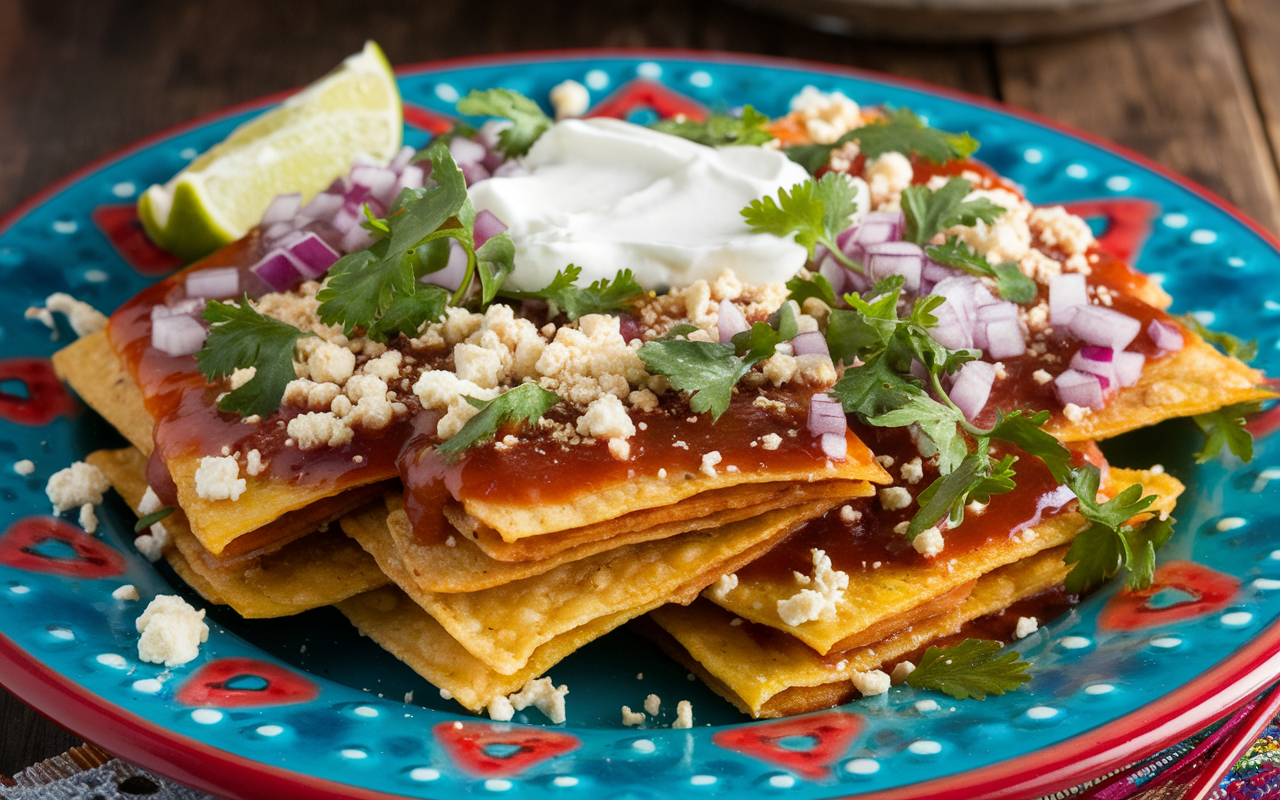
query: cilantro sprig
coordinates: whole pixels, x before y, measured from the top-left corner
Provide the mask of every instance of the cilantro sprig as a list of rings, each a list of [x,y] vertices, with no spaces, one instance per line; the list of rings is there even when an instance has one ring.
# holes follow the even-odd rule
[[[506,231],[493,236],[476,248],[474,229],[476,213],[470,201],[463,176],[444,142],[435,142],[419,158],[430,159],[432,184],[421,189],[405,189],[391,206],[385,219],[371,218],[365,225],[376,238],[370,248],[346,255],[331,267],[325,287],[318,294],[320,319],[327,324],[340,325],[348,336],[357,328],[365,328],[369,337],[384,342],[402,333],[414,336],[421,325],[440,319],[447,305],[458,305],[472,292],[477,275],[480,283],[479,300],[482,305],[491,302],[505,278],[514,268],[514,244]],[[461,246],[468,260],[460,288],[451,295],[440,287],[420,283],[418,279],[445,266],[449,253],[449,238]]]
[[[600,279],[585,287],[579,287],[575,285],[581,273],[581,268],[571,264],[559,272],[547,286],[538,291],[501,291],[502,296],[517,299],[542,299],[553,306],[551,317],[562,311],[572,321],[585,315],[630,310],[633,306],[633,301],[644,294],[644,290],[636,280],[630,268],[618,272],[612,280]]]
[[[492,400],[481,400],[465,396],[467,403],[480,410],[458,432],[437,447],[436,451],[449,463],[456,462],[464,452],[472,447],[492,439],[503,425],[521,423],[532,424],[560,402],[558,395],[531,382],[510,389]]]
[[[924,121],[909,108],[903,107],[896,109],[886,109],[886,118],[849,131],[832,144],[803,145],[786,148],[782,151],[812,174],[829,162],[832,150],[838,148],[851,141],[858,142],[860,151],[869,158],[876,158],[888,152],[898,152],[910,157],[914,155],[936,163],[969,158],[980,146],[968,133],[952,133],[925,125]]]
[[[1192,314],[1186,314],[1177,318],[1181,323],[1227,355],[1248,363],[1258,356],[1258,343],[1257,339],[1246,341],[1232,334],[1225,332],[1210,330]]]
[[[902,192],[901,204],[906,220],[904,239],[924,248],[939,232],[957,225],[972,226],[981,221],[990,224],[1005,213],[1006,209],[984,197],[971,200],[963,199],[970,193],[972,186],[968,179],[953,177],[935,191],[923,185],[911,185]]]
[[[1066,563],[1074,565],[1065,582],[1066,588],[1073,593],[1081,592],[1113,576],[1123,568],[1129,568],[1127,583],[1130,589],[1140,589],[1150,585],[1154,568],[1155,551],[1169,540],[1172,533],[1172,520],[1155,520],[1143,525],[1129,525],[1129,520],[1147,509],[1156,499],[1156,495],[1143,496],[1141,484],[1133,484],[1106,502],[1098,502],[1097,494],[1100,483],[1100,471],[1092,463],[1074,470],[1068,484],[1077,497],[1081,514],[1091,523],[1073,542],[1065,558]]]
[[[1002,652],[1003,648],[998,642],[979,639],[966,639],[958,644],[945,648],[930,646],[915,669],[907,678],[905,683],[916,688],[942,692],[958,700],[974,699],[983,700],[989,695],[1000,695],[1017,689],[1032,679],[1028,672],[1030,665],[1015,651]]]
[[[456,107],[460,113],[472,116],[502,117],[511,121],[512,125],[501,131],[499,135],[499,148],[508,157],[524,156],[540,136],[553,124],[553,120],[531,99],[518,92],[502,88],[494,88],[486,90],[472,90],[468,95],[457,102]]]
[[[678,136],[707,146],[760,145],[776,138],[762,128],[770,121],[767,116],[746,104],[739,116],[720,113],[714,113],[701,122],[685,118],[660,120],[651,125],[654,130]]]
[[[167,507],[146,515],[138,519],[134,527],[134,532],[139,533],[150,528],[151,526],[173,514],[175,511],[175,507]]]
[[[197,368],[211,382],[227,378],[237,369],[255,368],[254,375],[243,385],[223,396],[217,403],[220,410],[247,416],[256,415],[267,416],[278,408],[287,384],[296,377],[294,366],[296,343],[301,338],[313,336],[283,322],[263,315],[255,309],[246,294],[239,303],[208,302],[202,317],[212,324],[203,348],[196,354]]]
[[[1035,281],[1022,272],[1015,261],[1006,261],[993,266],[966,243],[955,236],[949,236],[944,244],[925,247],[926,255],[932,260],[942,265],[960,269],[976,277],[989,277],[995,279],[999,295],[1007,301],[1024,304],[1034,301],[1038,291]]]
[[[636,353],[651,373],[665,376],[672,387],[690,395],[690,406],[695,413],[710,412],[716,420],[728,409],[734,387],[753,365],[772,356],[778,344],[793,338],[799,331],[791,304],[783,304],[775,325],[757,321],[750,329],[736,334],[729,344],[688,340],[678,336],[692,332],[689,327],[672,331],[675,337],[646,343]]]
[[[753,231],[783,237],[794,234],[796,243],[807,248],[809,260],[813,259],[817,244],[823,244],[838,261],[848,268],[861,273],[861,266],[849,259],[836,244],[836,237],[849,226],[849,218],[857,209],[855,188],[845,175],[830,173],[817,180],[810,180],[793,186],[790,191],[780,188],[776,202],[771,195],[754,201],[740,212]]]
[[[1223,407],[1204,414],[1195,415],[1193,419],[1206,435],[1206,443],[1196,455],[1197,463],[1205,463],[1216,457],[1224,446],[1244,462],[1252,461],[1253,454],[1253,439],[1251,434],[1245,427],[1248,416],[1255,414],[1261,410],[1261,402],[1247,402]]]

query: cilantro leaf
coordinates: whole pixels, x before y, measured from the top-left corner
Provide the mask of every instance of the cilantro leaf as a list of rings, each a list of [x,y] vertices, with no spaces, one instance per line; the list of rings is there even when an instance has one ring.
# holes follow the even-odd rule
[[[838,302],[833,288],[827,278],[820,274],[814,273],[809,280],[796,276],[787,281],[786,287],[789,291],[788,299],[793,300],[799,305],[803,306],[804,301],[810,298],[817,298],[828,306],[834,308]]]
[[[761,145],[776,138],[762,128],[770,119],[749,105],[745,105],[740,117],[719,113],[713,114],[703,121],[684,119],[669,119],[657,121],[650,127],[658,131],[678,136],[708,146],[747,145]]]
[[[467,449],[493,438],[503,425],[511,423],[534,423],[560,401],[558,395],[542,388],[537,383],[525,383],[505,392],[492,400],[482,400],[466,397],[467,402],[481,411],[474,416],[452,437],[435,449],[449,463],[455,462]]]
[[[286,385],[296,377],[293,364],[297,339],[314,335],[280,321],[263,315],[254,309],[246,294],[238,304],[209,301],[202,317],[212,324],[204,346],[196,355],[198,369],[210,382],[227,378],[237,369],[255,368],[254,376],[241,386],[222,397],[218,404],[219,410],[247,415],[267,416],[279,407]]]
[[[926,254],[931,260],[943,265],[960,269],[979,277],[990,277],[996,279],[998,292],[1004,300],[1021,304],[1030,303],[1035,299],[1038,291],[1036,283],[1024,274],[1015,262],[1009,261],[992,266],[985,257],[979,255],[966,243],[955,236],[949,236],[944,244],[926,247]]]
[[[1207,437],[1205,445],[1196,455],[1197,463],[1204,463],[1216,457],[1225,445],[1235,455],[1245,462],[1251,461],[1253,456],[1253,439],[1249,431],[1245,429],[1246,417],[1258,412],[1262,405],[1256,401],[1226,406],[1204,414],[1195,415],[1194,420]]]
[[[903,239],[923,247],[929,243],[938,232],[957,225],[973,226],[979,220],[989,224],[1005,213],[1005,209],[985,198],[966,201],[965,197],[971,190],[971,182],[962,178],[952,178],[935,192],[922,185],[907,186],[902,195],[902,206],[906,219],[906,230]]]
[[[1154,535],[1139,539],[1132,536],[1133,527],[1126,525],[1131,518],[1147,509],[1155,499],[1156,495],[1141,496],[1142,486],[1134,483],[1107,502],[1099,503],[1096,498],[1100,480],[1100,471],[1091,463],[1074,470],[1067,484],[1077,496],[1081,513],[1092,524],[1074,540],[1064,560],[1069,564],[1075,564],[1065,580],[1066,589],[1074,593],[1079,593],[1111,577],[1126,566],[1144,571],[1148,564],[1145,546],[1150,545],[1152,559],[1155,548],[1167,541]],[[1133,543],[1144,545],[1143,552],[1135,557]]]
[[[998,642],[978,639],[968,639],[948,648],[930,647],[905,682],[916,688],[939,691],[959,700],[972,699],[983,700],[990,694],[999,695],[1015,690],[1030,680],[1029,663],[1021,660],[1020,654],[1015,651],[1001,653],[1002,647]]]
[[[734,345],[677,339],[644,343],[637,353],[651,373],[665,376],[672,387],[690,394],[690,406],[697,413],[710,412],[715,420],[728,409],[734,385],[749,371],[751,364],[736,355]]]
[[[486,90],[472,90],[470,94],[457,102],[456,108],[460,113],[472,116],[504,117],[514,123],[499,134],[499,147],[507,157],[524,156],[537,139],[553,124],[553,120],[531,99],[517,92],[502,88],[495,88]]]
[[[175,507],[167,507],[144,516],[137,520],[134,529],[134,533],[140,533],[174,513]]]
[[[1258,341],[1254,339],[1247,342],[1230,333],[1210,330],[1191,314],[1185,314],[1177,319],[1183,324],[1213,345],[1229,356],[1237,358],[1245,362],[1249,362],[1255,359],[1258,353]]]
[[[814,256],[816,245],[823,244],[839,260],[850,268],[861,270],[844,255],[835,242],[836,236],[846,228],[850,217],[856,210],[856,189],[846,176],[836,173],[829,173],[817,181],[811,180],[793,186],[790,192],[780,188],[777,200],[770,196],[753,201],[740,212],[754,233],[767,233],[783,238],[794,233],[796,243],[806,247],[810,261]]]
[[[477,268],[481,282],[481,304],[488,305],[495,298],[505,280],[514,270],[515,245],[508,232],[504,231],[490,237],[475,253]]]
[[[403,333],[411,338],[417,335],[424,324],[438,321],[443,317],[449,298],[449,291],[437,286],[419,285],[413,294],[396,296],[387,309],[367,331],[369,338],[378,341],[387,341]]]
[[[1060,483],[1066,483],[1071,477],[1071,453],[1053,436],[1041,429],[1050,416],[1048,411],[1040,411],[1028,417],[1023,411],[1015,411],[1009,414],[997,411],[997,421],[989,433],[990,438],[1012,443],[1028,454],[1039,458],[1048,468],[1053,478]]]
[[[908,156],[914,154],[936,163],[944,163],[951,160],[970,158],[980,146],[968,133],[952,133],[928,126],[909,108],[904,107],[888,111],[887,118],[853,130],[846,134],[858,141],[860,151],[869,158],[875,158],[888,152],[898,152]]]
[[[1174,518],[1153,519],[1136,528],[1124,527],[1121,532],[1126,542],[1129,554],[1126,586],[1131,590],[1140,590],[1148,588],[1151,584],[1154,576],[1156,551],[1169,541],[1173,533]]]
[[[994,464],[987,452],[987,440],[979,438],[976,450],[965,457],[957,469],[939,478],[918,496],[920,509],[910,522],[906,534],[910,540],[923,531],[936,525],[946,516],[951,527],[958,527],[963,521],[965,508],[970,502],[989,503],[992,495],[1007,493],[1015,488],[1013,464],[1017,458],[1006,456]]]
[[[926,126],[920,118],[908,108],[888,109],[886,119],[849,131],[831,144],[798,145],[784,148],[782,152],[812,174],[828,164],[832,151],[851,141],[858,141],[860,152],[870,158],[875,158],[887,152],[899,152],[909,157],[915,155],[936,163],[968,158],[978,149],[978,142],[966,133],[957,134]]]
[[[570,320],[576,320],[585,315],[630,310],[633,300],[644,294],[644,290],[636,280],[630,269],[620,270],[612,281],[601,278],[583,289],[575,285],[581,273],[581,268],[571,264],[559,271],[550,283],[541,290],[526,292],[504,292],[505,296],[520,299],[535,298],[545,300],[567,315]]]

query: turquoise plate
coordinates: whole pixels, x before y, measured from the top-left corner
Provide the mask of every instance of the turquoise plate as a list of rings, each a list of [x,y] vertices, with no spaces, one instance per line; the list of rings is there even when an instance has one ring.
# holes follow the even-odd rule
[[[642,639],[621,630],[583,649],[550,672],[570,687],[568,723],[551,727],[536,711],[499,725],[466,713],[326,608],[287,620],[245,621],[221,607],[209,608],[212,632],[198,659],[172,671],[137,661],[134,621],[143,604],[112,600],[112,589],[132,582],[144,597],[176,592],[203,606],[166,567],[152,567],[131,546],[133,516],[114,496],[100,509],[103,527],[96,537],[49,517],[44,487],[49,475],[92,450],[123,443],[112,429],[61,390],[46,359],[59,345],[21,312],[62,290],[108,311],[176,265],[142,239],[131,208],[139,190],[173,173],[277,97],[172,130],[88,168],[29,202],[0,223],[0,275],[8,302],[0,317],[0,525],[0,682],[54,720],[123,757],[222,796],[275,798],[500,796],[526,798],[655,798],[676,795],[811,798],[1033,797],[1062,789],[1160,749],[1248,699],[1280,671],[1280,515],[1280,456],[1273,440],[1262,439],[1254,463],[1193,464],[1194,426],[1178,421],[1110,444],[1110,455],[1121,466],[1162,465],[1189,485],[1178,510],[1179,532],[1162,553],[1157,590],[1138,614],[1117,614],[1114,583],[1018,646],[1036,665],[1028,689],[980,702],[959,702],[905,688],[829,711],[780,721],[749,722]],[[889,78],[824,65],[705,53],[584,51],[436,63],[400,71],[409,144],[419,144],[447,124],[455,101],[473,88],[505,86],[539,99],[566,77],[588,86],[595,109],[643,122],[679,110],[747,104],[778,115],[805,84],[842,92],[862,103],[908,105],[942,128],[969,131],[982,142],[981,158],[1022,185],[1035,203],[1065,203],[1094,222],[1103,245],[1161,277],[1180,310],[1260,343],[1263,370],[1276,361],[1280,260],[1274,240],[1219,199],[1137,157],[995,104]],[[620,706],[638,707],[649,692],[663,697],[663,714],[640,729],[620,727]],[[669,729],[677,700],[693,701],[694,729]],[[8,465],[26,457],[36,462],[35,474],[20,477]]]

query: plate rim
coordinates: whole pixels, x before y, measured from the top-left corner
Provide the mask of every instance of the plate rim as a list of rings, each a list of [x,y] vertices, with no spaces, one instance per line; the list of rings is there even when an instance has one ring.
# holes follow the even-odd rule
[[[1280,622],[1278,618],[1241,647],[1188,683],[1111,722],[1023,756],[923,782],[851,796],[859,800],[966,800],[977,797],[995,800],[1023,800],[1066,789],[1153,754],[1239,708],[1280,676]],[[164,727],[91,692],[54,670],[0,631],[0,684],[42,716],[78,735],[81,730],[103,732],[118,756],[189,786],[229,797],[256,797],[382,800],[398,796],[256,761]],[[1280,255],[1280,238],[1220,195],[1140,153],[1073,126],[983,96],[913,78],[820,61],[728,51],[648,47],[541,49],[415,62],[394,68],[397,79],[449,69],[531,62],[650,58],[740,65],[840,75],[921,92],[1019,119],[1092,145],[1171,182],[1230,216]],[[143,151],[167,139],[244,112],[273,105],[303,88],[298,87],[233,104],[163,129],[99,157],[31,195],[0,218],[0,234],[64,190],[105,167]],[[183,764],[200,764],[196,770],[183,769]]]

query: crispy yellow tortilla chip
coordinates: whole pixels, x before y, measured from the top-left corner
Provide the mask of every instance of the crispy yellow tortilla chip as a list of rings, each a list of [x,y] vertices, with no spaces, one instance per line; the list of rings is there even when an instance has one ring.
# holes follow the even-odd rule
[[[664,478],[656,475],[634,475],[613,485],[593,487],[590,493],[581,493],[563,502],[548,502],[535,506],[471,499],[463,501],[466,513],[495,531],[507,542],[595,525],[627,514],[672,504],[701,493],[751,483],[768,483],[789,481],[810,482],[829,480],[869,481],[875,483],[889,483],[892,479],[875,460],[867,446],[849,431],[847,461],[837,463],[815,464],[812,468],[747,471],[731,471],[727,463],[719,464],[713,474],[697,471],[668,471]]]
[[[1075,422],[1057,414],[1044,428],[1064,442],[1109,438],[1170,419],[1206,413],[1228,405],[1273,398],[1273,392],[1257,387],[1266,379],[1263,374],[1238,360],[1224,355],[1192,332],[1187,331],[1184,349],[1146,364],[1138,381],[1134,386],[1119,390],[1103,409],[1090,412]]]
[[[337,528],[308,535],[266,556],[214,566],[188,527],[180,510],[162,521],[173,541],[164,554],[177,573],[210,602],[229,605],[246,618],[290,616],[312,608],[324,606],[386,584],[388,580],[373,559]],[[145,475],[146,457],[134,448],[91,453],[85,460],[102,470],[131,508],[136,508],[147,488]]]
[[[607,540],[586,541],[573,548],[556,552],[541,560],[506,562],[493,560],[461,530],[450,534],[448,525],[431,540],[415,534],[399,495],[386,495],[388,526],[398,551],[404,560],[415,565],[415,580],[422,589],[438,592],[463,592],[478,591],[547,572],[561,565],[626,545],[658,540],[685,533],[719,527],[778,509],[821,500],[840,502],[871,494],[871,485],[866,483],[829,481],[812,484],[793,484],[769,493],[756,492],[753,487],[735,487],[728,490],[736,501],[763,499],[753,504],[718,505],[706,508],[704,517],[692,520],[680,519],[633,531],[625,531]],[[660,516],[646,512],[651,523]]]
[[[878,568],[854,572],[832,615],[793,626],[784,623],[777,610],[778,602],[790,598],[803,588],[791,575],[770,580],[742,581],[733,590],[710,598],[725,609],[747,620],[783,630],[823,654],[855,646],[863,640],[863,632],[885,620],[897,618],[916,607],[1000,567],[1071,541],[1087,524],[1076,510],[1053,516],[1007,540],[995,541],[951,557],[944,551],[925,566],[889,562]],[[1156,493],[1159,497],[1150,510],[1168,513],[1184,487],[1170,475],[1112,468],[1108,484],[1115,493],[1134,483],[1143,484],[1146,493]]]
[[[130,443],[148,457],[154,448],[152,432],[153,419],[145,407],[140,390],[117,356],[109,341],[107,333],[103,330],[81,338],[54,354],[52,360],[56,373],[74,389],[86,403],[117,429]]]
[[[649,609],[641,608],[604,616],[554,638],[535,649],[524,667],[509,676],[494,671],[464,649],[448,632],[405,593],[394,587],[386,587],[342,601],[335,606],[364,634],[386,649],[435,686],[450,692],[455,700],[471,711],[480,711],[494,698],[515,692],[579,648]]]
[[[542,561],[558,556],[570,561],[619,545],[662,538],[679,533],[707,528],[756,515],[765,511],[823,498],[851,499],[870,496],[875,489],[865,481],[837,481],[750,483],[705,492],[664,505],[631,513],[581,528],[506,542],[493,530],[465,512],[459,503],[446,504],[445,515],[456,529],[476,544],[489,558],[500,561]]]
[[[448,594],[424,591],[416,580],[417,565],[403,561],[388,526],[386,509],[379,503],[342,519],[343,529],[371,553],[385,571],[455,638],[464,648],[497,672],[511,676],[523,668],[537,648],[594,620],[660,602],[689,602],[710,583],[757,557],[810,518],[834,507],[835,501],[824,501],[775,511],[714,530],[694,532],[658,541],[625,546],[560,566],[543,574],[477,592]]]
[[[666,605],[650,613],[649,618],[667,635],[654,637],[651,629],[639,628],[737,707],[756,718],[771,718],[806,712],[845,702],[857,694],[851,682],[854,673],[881,668],[934,640],[958,632],[965,623],[1003,609],[1015,602],[1061,583],[1070,568],[1062,561],[1068,547],[1062,546],[1007,565],[978,579],[971,594],[958,608],[930,617],[872,644],[833,656],[820,656],[802,642],[782,632],[745,622],[733,624],[734,615],[701,598],[687,607]]]

